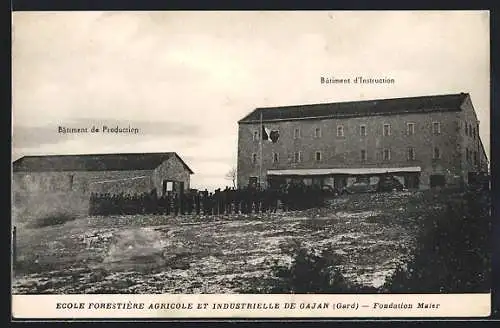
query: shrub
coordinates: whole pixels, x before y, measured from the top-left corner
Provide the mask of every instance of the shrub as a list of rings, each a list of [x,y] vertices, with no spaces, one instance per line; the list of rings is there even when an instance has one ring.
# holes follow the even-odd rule
[[[436,210],[424,219],[413,258],[407,265],[399,267],[392,276],[388,278],[384,286],[384,291],[395,293],[447,293],[490,292],[490,261],[491,255],[489,235],[491,222],[489,194],[469,192],[465,194],[446,195],[447,204],[445,208]]]
[[[271,272],[272,278],[260,281],[260,285],[247,292],[274,293],[320,294],[323,293],[348,293],[375,292],[375,288],[365,287],[349,282],[343,275],[337,266],[339,262],[333,252],[327,249],[319,253],[312,249],[305,247],[298,243],[294,243],[282,251],[286,254],[292,257],[292,262],[288,265],[280,263],[276,260],[271,268]]]
[[[315,254],[314,251],[301,247],[295,250],[296,254],[292,262],[291,266],[275,264],[272,268],[273,276],[277,277],[276,285],[271,288],[271,292],[276,293],[328,293],[335,292],[339,293],[348,291],[348,284],[339,270],[334,267],[335,261],[324,251],[319,255]]]

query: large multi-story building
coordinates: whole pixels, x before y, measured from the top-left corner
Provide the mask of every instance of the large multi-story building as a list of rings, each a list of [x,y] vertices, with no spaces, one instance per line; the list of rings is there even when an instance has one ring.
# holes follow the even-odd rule
[[[456,94],[305,105],[263,108],[256,109],[239,121],[237,177],[238,186],[242,187],[253,184],[265,186],[282,184],[293,179],[301,179],[307,184],[329,185],[340,188],[362,178],[376,179],[379,175],[389,173],[400,179],[407,188],[425,189],[436,186],[465,186],[474,173],[488,171],[488,160],[479,135],[479,122],[469,94]]]

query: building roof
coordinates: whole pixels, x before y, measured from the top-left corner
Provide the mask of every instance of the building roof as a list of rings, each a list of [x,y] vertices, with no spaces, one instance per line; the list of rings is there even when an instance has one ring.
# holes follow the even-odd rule
[[[441,111],[459,111],[462,104],[469,95],[468,93],[440,95],[372,100],[300,105],[276,107],[257,108],[237,123],[254,123],[260,121],[261,113],[263,121],[293,120],[319,118],[340,118],[360,116],[387,115]]]
[[[174,152],[168,152],[164,153],[133,153],[111,154],[98,154],[39,156],[25,156],[13,162],[13,171],[16,172],[22,171],[37,172],[62,171],[112,171],[135,170],[151,170],[156,168],[162,163],[170,158],[177,157],[188,171],[192,174],[194,173],[181,158]]]
[[[267,173],[268,175],[291,176],[302,176],[323,175],[344,174],[348,175],[371,174],[399,173],[404,172],[404,173],[411,172],[420,172],[421,168],[418,166],[414,167],[403,167],[381,168],[341,168],[319,169],[297,169],[275,170],[268,170]]]

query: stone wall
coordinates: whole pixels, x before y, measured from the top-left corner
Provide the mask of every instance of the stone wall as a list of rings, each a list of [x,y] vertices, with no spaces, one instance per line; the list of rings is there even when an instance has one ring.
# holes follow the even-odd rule
[[[487,159],[483,151],[479,135],[480,123],[478,120],[472,103],[470,97],[467,98],[462,107],[463,109],[460,116],[460,122],[459,141],[461,149],[460,155],[461,157],[461,172],[464,177],[464,181],[467,182],[468,172],[476,172],[487,169]],[[473,156],[467,157],[467,153],[466,149],[477,153],[479,163],[475,162]],[[476,129],[475,134],[469,132],[470,126]],[[467,123],[467,134],[465,126]],[[488,122],[482,122],[485,124]]]
[[[32,193],[59,192],[71,191],[78,192],[85,194],[89,194],[92,190],[106,192],[106,188],[115,188],[111,182],[118,183],[122,183],[127,179],[131,179],[139,177],[151,177],[153,170],[136,170],[128,171],[124,170],[122,171],[75,171],[53,172],[14,172],[13,177],[14,190],[24,191]],[[124,192],[133,193],[143,191],[143,183],[135,184],[129,182],[130,190],[124,190]],[[108,181],[107,187],[99,186],[99,182]]]
[[[154,188],[157,190],[158,196],[162,195],[163,188],[163,184],[164,180],[171,181],[184,182],[184,190],[188,190],[190,187],[190,173],[183,164],[178,158],[175,156],[164,162],[152,172],[152,179]]]
[[[125,194],[134,194],[149,193],[154,188],[151,175],[147,175],[143,176],[137,176],[128,178],[114,179],[102,181],[95,182],[90,184],[89,191],[94,193]]]

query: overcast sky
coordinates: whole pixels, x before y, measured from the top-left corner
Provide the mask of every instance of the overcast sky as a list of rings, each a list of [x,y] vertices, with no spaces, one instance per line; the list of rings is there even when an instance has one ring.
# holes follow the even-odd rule
[[[237,121],[257,107],[358,100],[466,92],[470,94],[480,121],[480,134],[489,157],[490,148],[489,109],[489,12],[347,12],[310,11],[302,12],[18,12],[13,15],[13,160],[25,155],[176,151],[193,170],[192,187],[211,189],[231,184],[223,176],[236,165],[237,143]],[[92,125],[131,126],[141,129],[137,135],[82,134],[69,136],[58,133],[57,126],[86,127]],[[349,77],[358,76],[395,78],[394,85],[320,85],[320,76]]]

